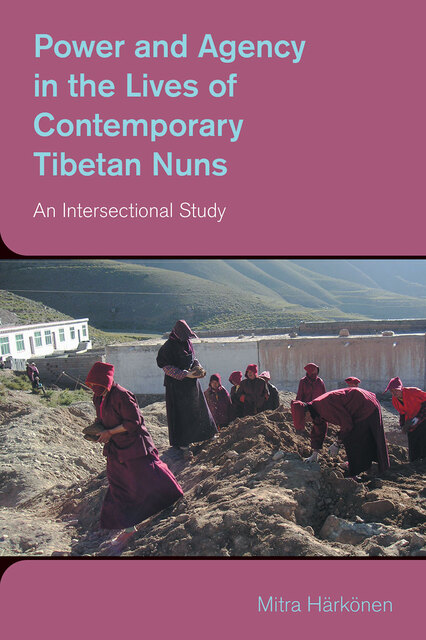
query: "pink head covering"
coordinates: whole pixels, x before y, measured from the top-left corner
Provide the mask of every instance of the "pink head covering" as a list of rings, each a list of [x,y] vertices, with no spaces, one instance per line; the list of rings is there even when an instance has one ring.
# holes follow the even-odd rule
[[[90,387],[93,390],[94,394],[99,396],[103,394],[106,390],[110,390],[113,383],[114,371],[114,365],[107,363],[99,362],[94,362],[94,364],[90,370],[86,379],[86,385]]]
[[[212,381],[216,380],[219,384],[220,387],[221,385],[221,376],[217,373],[213,374],[212,374],[210,378],[209,385]]]
[[[356,377],[350,376],[345,379],[345,381],[348,386],[357,386],[360,384],[361,380]]]
[[[386,393],[389,389],[389,391],[393,389],[402,389],[403,385],[401,379],[398,377],[393,377],[389,382],[385,390]]]
[[[231,373],[229,377],[229,382],[234,385],[238,385],[241,383],[243,376],[241,371],[235,371]]]
[[[270,372],[268,371],[263,371],[259,376],[259,377],[269,381],[271,378]]]
[[[258,374],[258,368],[257,364],[249,364],[246,369],[245,375],[247,378],[247,374],[250,370],[251,371],[256,375]]]
[[[297,431],[303,431],[305,427],[305,403],[298,401],[291,401],[291,409],[294,426]]]
[[[186,322],[185,320],[181,319],[176,322],[170,335],[170,337],[174,337],[183,342],[190,339],[198,337],[192,330]]]
[[[319,367],[317,364],[313,363],[308,363],[304,368],[308,374],[317,373],[319,373]]]

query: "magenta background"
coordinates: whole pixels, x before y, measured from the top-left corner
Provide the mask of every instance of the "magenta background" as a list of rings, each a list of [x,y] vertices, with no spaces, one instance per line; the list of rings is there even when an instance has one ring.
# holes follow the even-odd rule
[[[424,0],[301,0],[297,2],[262,0],[254,6],[240,0],[210,2],[76,1],[40,0],[11,3],[3,10],[2,58],[3,62],[2,211],[1,234],[9,248],[23,255],[185,255],[424,255],[424,245],[424,225],[424,130],[425,96],[424,73]],[[380,634],[397,639],[423,620],[421,559],[390,561],[265,561],[146,560],[142,561],[21,561],[8,569],[2,580],[2,628],[10,640],[34,637],[73,639],[92,632],[102,639],[151,635],[193,638],[227,638],[236,635],[248,638],[320,635],[325,632],[347,640]],[[163,140],[155,144],[137,139],[38,138],[33,131],[33,118],[39,111],[51,111],[61,117],[85,117],[98,111],[106,117],[244,117],[241,139],[235,144],[216,138]],[[197,79],[202,90],[211,79],[239,73],[235,99],[214,98],[138,100],[120,98],[72,100],[65,95],[55,100],[35,100],[32,95],[34,73],[60,79],[81,71],[97,81],[108,77],[118,84],[128,71],[148,73],[151,78]],[[204,221],[143,222],[82,220],[77,223],[31,219],[37,201],[60,206],[60,202],[111,205],[131,203],[163,204],[171,200],[226,204],[229,212],[221,224]],[[102,150],[106,156],[141,156],[150,167],[141,178],[39,178],[32,152],[36,150],[62,150],[81,158]],[[307,593],[394,600],[395,612],[389,616],[256,614],[256,596],[261,593],[305,599]],[[212,32],[216,39],[291,39],[308,41],[301,62],[247,59],[228,64],[192,57],[204,34]],[[126,39],[126,55],[118,60],[34,59],[34,33],[50,33],[57,39]],[[153,149],[183,156],[226,157],[229,173],[223,178],[153,178],[150,161]],[[178,39],[187,32],[190,55],[187,60],[145,61],[133,58],[129,44],[139,39]]]
[[[320,637],[355,639],[385,637],[389,639],[400,638],[423,628],[423,590],[419,588],[422,577],[420,562],[407,560],[384,561],[341,560],[335,561],[247,560],[200,560],[82,561],[28,561],[13,564],[2,577],[2,629],[7,640],[42,637],[48,640],[95,637],[104,639],[158,637],[213,640],[239,637],[247,639],[295,637],[299,638]],[[389,614],[317,614],[258,614],[257,607],[259,594],[265,599],[272,595],[305,602],[308,595],[351,600],[353,595],[362,600],[389,600],[393,602],[393,612]]]
[[[300,0],[296,2],[263,0],[254,6],[240,0],[205,3],[194,2],[86,1],[63,2],[43,1],[8,4],[2,44],[5,75],[3,79],[4,167],[2,236],[9,248],[24,255],[424,255],[424,236],[411,231],[424,217],[424,13],[424,0],[391,1],[387,0]],[[244,117],[243,133],[236,144],[213,138],[161,140],[154,145],[143,138],[41,138],[33,132],[33,116],[46,109],[59,117],[89,117],[97,111],[106,117]],[[34,73],[59,80],[79,71],[96,80],[111,78],[119,87],[127,72],[148,73],[150,78],[197,79],[202,91],[210,80],[239,73],[235,99],[215,99],[202,92],[196,99],[124,99],[121,94],[109,99],[73,99],[62,92],[57,100],[32,98]],[[45,220],[31,218],[38,201],[51,205],[83,203],[87,205],[164,204],[170,201],[225,204],[229,209],[222,223],[199,220],[147,221]],[[142,157],[148,169],[141,178],[39,177],[32,151],[62,150],[77,158],[89,157],[99,150],[109,157]],[[307,40],[300,64],[278,59],[242,59],[230,65],[195,57],[205,33],[213,33],[216,42],[225,39]],[[49,33],[56,39],[126,39],[121,59],[60,60],[52,56],[34,59],[34,33]],[[226,157],[229,170],[225,177],[152,177],[151,158],[153,150],[173,151],[176,156]],[[190,50],[187,60],[139,60],[133,57],[133,43],[139,39],[178,39],[187,32]],[[394,227],[402,218],[411,224]]]

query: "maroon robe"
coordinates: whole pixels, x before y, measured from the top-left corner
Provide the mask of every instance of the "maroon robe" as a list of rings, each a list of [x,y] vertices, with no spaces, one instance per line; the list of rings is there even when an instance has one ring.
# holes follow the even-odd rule
[[[220,428],[225,427],[229,424],[231,412],[231,399],[226,389],[221,386],[215,392],[210,385],[204,393],[208,406],[216,424]]]
[[[198,379],[186,377],[186,372],[200,364],[195,357],[193,346],[189,338],[180,340],[176,333],[177,328],[181,336],[185,337],[184,328],[177,322],[168,339],[159,350],[157,357],[157,365],[165,371],[164,384],[166,391],[166,406],[170,446],[185,447],[192,443],[200,442],[211,439],[217,432],[217,428],[207,404]]]
[[[355,475],[370,468],[372,461],[378,462],[380,473],[390,467],[384,432],[380,405],[374,393],[358,388],[345,388],[329,392],[308,403],[308,407],[314,420],[314,424],[317,428],[311,435],[312,448],[317,449],[321,448],[327,431],[319,428],[320,420],[340,426],[340,432],[339,436],[345,448],[347,454],[350,474]]]
[[[239,398],[243,397],[243,416],[254,415],[264,410],[265,404],[268,398],[267,384],[261,377],[256,377],[253,379],[246,378],[242,381],[238,391]]]
[[[318,376],[313,380],[306,375],[300,380],[296,400],[307,403],[326,393],[326,388],[322,379]],[[319,418],[313,422],[311,433],[311,444],[314,449],[320,449],[327,431],[327,422]]]
[[[239,393],[240,385],[233,385],[230,391],[231,406],[230,421],[234,420],[237,418],[243,417],[243,404],[244,403],[240,402]]]
[[[264,410],[274,410],[278,408],[280,404],[279,393],[277,388],[272,384],[267,380],[267,388],[269,396],[267,401],[266,401],[264,406]]]
[[[38,383],[40,379],[40,376],[38,368],[34,365],[29,365],[29,363],[26,367],[26,373],[32,385],[33,389],[35,389],[38,387]]]
[[[318,376],[313,380],[308,377],[309,376],[305,376],[300,380],[296,398],[296,400],[308,403],[317,398],[317,397],[326,393],[326,388],[324,383],[322,379]]]
[[[130,527],[171,505],[183,495],[183,491],[166,464],[159,459],[157,450],[146,428],[136,400],[132,393],[114,383],[111,389],[105,397],[95,395],[93,398],[98,420],[107,430],[122,424],[127,431],[113,436],[104,447],[104,454],[107,458],[107,474],[109,485],[102,507],[101,518],[101,528],[118,529]]]

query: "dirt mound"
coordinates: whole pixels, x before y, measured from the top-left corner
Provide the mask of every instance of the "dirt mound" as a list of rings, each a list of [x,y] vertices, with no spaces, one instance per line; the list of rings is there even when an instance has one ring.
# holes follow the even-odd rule
[[[90,402],[63,408],[50,408],[26,391],[10,391],[0,404],[0,430],[3,491],[0,505],[0,548],[5,555],[76,555],[171,556],[403,556],[426,554],[426,521],[424,480],[426,461],[408,464],[405,447],[390,443],[391,469],[380,477],[363,475],[360,482],[343,477],[344,454],[333,460],[324,453],[317,464],[307,465],[303,459],[311,452],[308,435],[294,433],[288,404],[294,394],[281,394],[282,406],[277,410],[238,420],[220,432],[219,438],[193,446],[189,456],[168,446],[165,402],[158,402],[143,409],[145,420],[163,459],[178,478],[186,494],[172,507],[140,524],[132,535],[99,529],[99,514],[106,487],[105,462],[99,445],[89,443],[81,437],[81,429],[94,418]],[[332,441],[336,429],[331,426],[326,445]],[[393,427],[396,419],[390,412],[387,422]]]

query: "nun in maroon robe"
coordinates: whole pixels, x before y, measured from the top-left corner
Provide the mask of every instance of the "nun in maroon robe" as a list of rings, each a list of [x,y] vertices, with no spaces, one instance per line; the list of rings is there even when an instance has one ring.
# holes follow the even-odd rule
[[[100,525],[104,529],[121,529],[131,527],[171,505],[183,495],[183,491],[166,464],[159,459],[158,452],[146,428],[134,395],[113,381],[114,366],[107,363],[95,362],[85,382],[94,392],[93,400],[97,416],[97,421],[104,428],[97,441],[104,444],[103,454],[107,457],[107,475],[109,486],[103,502]]]
[[[324,382],[319,376],[319,367],[314,363],[308,363],[304,368],[307,374],[300,380],[296,397],[296,400],[307,403],[310,402],[319,396],[326,393],[326,388]]]
[[[195,371],[200,365],[195,356],[193,347],[190,339],[197,337],[184,320],[178,320],[175,325],[167,340],[160,349],[157,356],[157,364],[165,373],[164,384],[166,391],[166,406],[170,445],[175,447],[186,448],[192,443],[200,442],[213,438],[217,433],[217,428],[208,406]]]
[[[264,371],[258,376],[263,379],[264,379],[266,383],[269,396],[267,401],[266,401],[264,406],[264,410],[274,410],[278,408],[280,404],[279,393],[278,389],[271,383],[271,377],[269,371]]]
[[[26,364],[26,374],[30,381],[33,389],[37,389],[38,388],[38,384],[40,380],[40,376],[39,371],[37,367],[33,361],[31,364],[29,363]]]
[[[408,452],[410,462],[420,459],[426,458],[426,392],[416,387],[404,387],[400,378],[396,377],[391,379],[385,390],[392,392],[392,402],[394,406],[400,414],[400,428],[407,434],[408,442]]]
[[[319,366],[314,363],[308,363],[304,368],[307,374],[300,380],[296,397],[296,400],[306,403],[310,402],[321,395],[326,394],[326,388],[324,382],[319,376]],[[318,420],[312,424],[311,438],[315,436],[316,433],[322,433],[327,431],[327,422]]]
[[[221,384],[221,379],[220,375],[216,373],[211,375],[208,388],[204,393],[208,406],[218,428],[226,427],[229,423],[230,419],[231,402],[230,397],[226,389]]]
[[[239,391],[243,376],[242,377],[242,372],[238,370],[231,373],[229,377],[229,382],[233,385],[230,391],[230,397],[232,405],[231,408],[231,420],[242,417],[243,415],[243,405],[240,401],[239,395]]]
[[[359,387],[361,381],[359,378],[352,376],[350,376],[346,378],[345,381],[348,387]]]
[[[269,396],[266,381],[259,377],[258,376],[258,368],[256,364],[249,364],[246,369],[245,378],[241,383],[239,390],[239,398],[243,405],[243,416],[254,415],[264,410]]]
[[[335,454],[342,443],[346,451],[349,468],[349,475],[354,476],[369,469],[373,460],[378,463],[379,471],[383,472],[389,468],[389,460],[384,432],[380,405],[374,393],[358,388],[345,388],[328,392],[312,401],[307,403],[296,401],[292,403],[292,411],[295,428],[301,431],[304,427],[304,420],[306,411],[310,412],[314,425],[311,435],[311,446],[317,458],[326,436],[326,430],[323,425],[328,422],[340,426],[340,430],[337,442],[330,447],[329,452]]]

